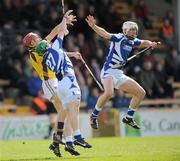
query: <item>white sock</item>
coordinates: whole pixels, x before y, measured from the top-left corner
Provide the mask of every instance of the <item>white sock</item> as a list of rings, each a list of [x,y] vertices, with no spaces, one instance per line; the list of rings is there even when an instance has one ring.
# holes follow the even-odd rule
[[[67,141],[65,142],[73,142],[73,137],[71,136],[66,136],[65,140]]]
[[[81,132],[79,128],[77,131],[76,129],[73,133],[73,136],[81,135]]]
[[[96,106],[95,105],[95,109],[98,111],[101,111],[102,108],[100,108]]]

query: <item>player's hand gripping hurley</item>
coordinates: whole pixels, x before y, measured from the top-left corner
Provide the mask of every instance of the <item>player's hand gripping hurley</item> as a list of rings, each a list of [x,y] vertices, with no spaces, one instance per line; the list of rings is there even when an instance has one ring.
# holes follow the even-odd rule
[[[139,55],[151,49],[153,49],[153,47],[151,46],[147,47],[146,48],[142,50],[130,57],[125,61],[121,64],[117,64],[111,67],[114,69],[121,69],[124,65],[125,67],[125,64],[135,58]],[[157,41],[157,45],[160,45],[162,43],[158,42]]]
[[[89,72],[99,87],[103,92],[103,87],[102,86],[96,78],[88,66],[83,58],[79,52],[71,52],[71,57],[73,57],[78,60],[80,60],[83,64],[83,66],[84,64],[86,68]]]

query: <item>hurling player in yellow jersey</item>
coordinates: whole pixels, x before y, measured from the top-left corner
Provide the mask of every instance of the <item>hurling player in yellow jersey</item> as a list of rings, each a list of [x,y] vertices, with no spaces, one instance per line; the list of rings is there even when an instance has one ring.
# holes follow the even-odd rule
[[[51,150],[53,150],[56,156],[61,157],[61,154],[59,150],[59,143],[62,143],[62,136],[64,125],[65,116],[65,112],[62,106],[61,102],[57,96],[56,92],[57,84],[58,86],[58,81],[54,73],[50,70],[48,68],[44,62],[43,57],[37,54],[34,49],[37,44],[41,39],[39,35],[31,32],[26,35],[23,40],[23,43],[26,48],[28,48],[29,52],[29,57],[32,65],[37,72],[40,78],[43,81],[42,86],[46,98],[47,98],[51,101],[52,101],[58,113],[57,123],[55,131],[56,131],[53,136],[53,144],[51,144]],[[50,33],[50,34],[46,36],[45,40],[49,42],[51,42],[53,38],[58,35],[57,34],[61,23],[55,27]],[[72,25],[73,22],[76,21],[76,17],[70,13],[73,12],[70,10],[65,13],[64,17],[67,19],[66,23]],[[83,61],[80,53],[78,52],[67,52],[68,57],[74,57]],[[65,127],[65,132],[68,134],[72,134],[72,129],[70,124],[68,122]],[[73,149],[69,149],[72,151],[68,151],[72,154],[74,153],[79,155],[79,153]]]

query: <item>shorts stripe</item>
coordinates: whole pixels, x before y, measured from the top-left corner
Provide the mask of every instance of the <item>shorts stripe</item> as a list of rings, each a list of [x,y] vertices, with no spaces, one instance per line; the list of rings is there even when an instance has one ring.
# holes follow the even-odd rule
[[[46,80],[44,81],[46,86],[49,90],[52,95],[56,94],[55,93],[54,89],[53,89],[48,80]]]

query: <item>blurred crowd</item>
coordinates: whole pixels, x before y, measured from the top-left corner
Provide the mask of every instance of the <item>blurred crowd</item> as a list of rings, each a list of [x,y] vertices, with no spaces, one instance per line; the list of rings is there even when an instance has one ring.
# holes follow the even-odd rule
[[[60,1],[54,0],[1,0],[0,5],[0,79],[10,80],[10,85],[0,86],[1,99],[8,97],[11,93],[11,89],[19,89],[16,93],[17,98],[23,98],[23,96],[28,95],[36,97],[41,89],[41,81],[38,77],[37,73],[33,70],[28,60],[28,54],[23,46],[22,41],[23,36],[30,31],[37,32],[44,38],[62,19],[62,9]],[[63,47],[68,51],[79,51],[87,63],[98,80],[100,79],[100,72],[108,51],[109,42],[101,38],[90,29],[85,21],[85,17],[89,14],[95,15],[98,24],[110,32],[115,33],[121,32],[121,26],[124,20],[122,20],[113,7],[113,0],[89,0],[65,0],[65,10],[72,9],[77,17],[77,21],[73,27],[69,27],[70,34],[65,39]],[[148,53],[129,63],[125,66],[124,71],[126,74],[132,77],[143,86],[147,93],[146,98],[170,98],[174,97],[172,83],[176,81],[180,81],[180,56],[177,50],[174,46],[174,17],[172,11],[167,11],[162,18],[163,23],[162,28],[158,34],[167,49],[160,51],[154,49],[153,54]],[[82,92],[82,100],[87,103],[86,109],[92,108],[94,105],[100,93],[100,91],[90,74],[81,62],[71,59],[74,65],[74,69]],[[134,6],[132,11],[128,18],[137,22],[140,28],[139,35],[140,38],[145,38],[143,31],[146,29],[152,29],[155,24],[149,17],[150,13],[148,7],[143,0],[138,0],[136,1],[128,1],[129,5]],[[112,107],[126,107],[129,103],[129,97],[121,91],[116,91],[115,96],[112,100]],[[135,48],[134,53],[138,52]],[[161,53],[157,56],[157,52]]]

